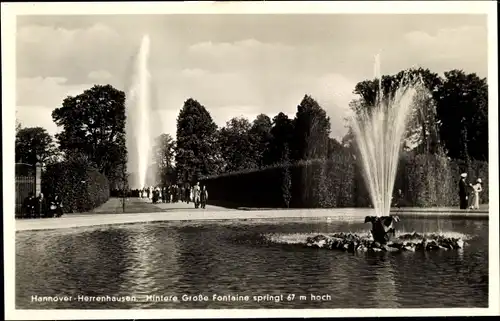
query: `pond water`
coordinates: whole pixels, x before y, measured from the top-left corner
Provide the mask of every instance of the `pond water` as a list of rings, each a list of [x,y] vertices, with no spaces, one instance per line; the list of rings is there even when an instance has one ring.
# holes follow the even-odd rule
[[[399,231],[434,232],[438,231],[467,238],[465,249],[453,251],[351,254],[337,251],[307,248],[289,244],[313,234],[341,232],[368,233],[369,226],[360,219],[326,220],[274,220],[171,222],[18,232],[16,236],[16,309],[123,309],[138,308],[173,309],[214,308],[423,308],[488,307],[488,221],[405,217],[398,225]],[[275,242],[263,242],[267,238]]]

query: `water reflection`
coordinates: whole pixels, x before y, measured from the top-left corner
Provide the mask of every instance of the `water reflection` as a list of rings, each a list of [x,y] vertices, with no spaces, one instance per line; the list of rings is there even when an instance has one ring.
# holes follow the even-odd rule
[[[178,281],[180,275],[178,262],[179,254],[179,246],[180,242],[176,231],[172,229],[165,233],[166,229],[164,226],[146,225],[138,225],[136,228],[128,230],[129,236],[129,256],[128,260],[129,264],[127,273],[125,277],[126,281],[122,285],[123,292],[132,294],[143,301],[144,306],[155,306],[158,302],[150,299],[146,300],[148,296],[165,296],[174,295],[167,290],[175,285]]]
[[[374,301],[379,302],[386,308],[397,308],[401,306],[398,302],[396,284],[396,280],[394,270],[392,266],[392,256],[388,253],[380,253],[374,255],[374,261],[376,261],[373,272],[375,276],[373,299]]]
[[[154,233],[149,233],[147,225],[141,225],[131,233],[129,230],[128,241],[128,270],[125,276],[126,282],[122,283],[122,289],[137,296],[149,294],[143,291],[146,289],[150,289],[154,292],[156,289],[152,273],[154,266],[151,262],[155,262],[154,255],[156,247],[155,244]]]
[[[190,308],[359,308],[464,307],[487,306],[488,290],[488,221],[476,221],[444,220],[439,223],[443,231],[473,236],[463,251],[441,251],[429,253],[370,253],[350,254],[342,252],[297,247],[286,243],[313,233],[354,232],[363,234],[368,231],[367,225],[359,222],[323,221],[309,222],[237,222],[159,223],[99,228],[16,233],[16,304],[18,308]],[[292,301],[236,302],[157,302],[103,303],[90,302],[50,303],[31,304],[30,297],[34,293],[40,295],[154,295],[175,296],[204,294],[212,298],[212,294],[223,295],[282,295],[294,294],[296,299]],[[436,219],[404,219],[399,228],[420,232],[435,226]],[[287,242],[263,243],[263,237],[270,234]],[[311,300],[311,295],[330,295],[330,300],[323,301]],[[306,299],[297,299],[304,294]]]

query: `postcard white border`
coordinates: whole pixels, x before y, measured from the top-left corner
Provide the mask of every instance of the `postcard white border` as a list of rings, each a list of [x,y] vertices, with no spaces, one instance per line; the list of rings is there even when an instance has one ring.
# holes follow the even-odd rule
[[[16,320],[79,319],[180,318],[204,317],[209,318],[234,317],[321,317],[380,316],[428,316],[499,315],[499,245],[498,168],[498,107],[497,22],[496,3],[492,1],[458,1],[364,2],[305,2],[198,2],[176,3],[129,2],[119,3],[2,3],[1,17],[2,47],[2,94],[3,180],[4,193],[3,212],[4,230],[4,251],[5,311],[6,319]],[[286,310],[266,309],[148,310],[15,310],[15,225],[14,212],[14,162],[16,58],[15,53],[16,15],[121,14],[292,14],[330,13],[399,14],[488,14],[488,37],[489,43],[488,68],[489,98],[489,134],[490,140],[489,163],[490,208],[489,228],[489,307],[473,309],[290,309]]]

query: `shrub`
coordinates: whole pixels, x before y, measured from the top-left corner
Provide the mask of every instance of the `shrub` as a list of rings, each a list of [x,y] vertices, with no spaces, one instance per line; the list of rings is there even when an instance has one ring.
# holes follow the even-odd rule
[[[42,175],[42,191],[47,197],[56,194],[60,195],[62,200],[65,212],[69,213],[89,211],[103,204],[109,199],[110,194],[108,178],[84,160],[70,160],[72,161],[61,162],[48,166]]]
[[[289,202],[290,207],[300,208],[331,207],[370,207],[371,201],[364,180],[361,164],[350,155],[339,153],[328,159],[302,161],[295,164],[278,165],[258,170],[248,170],[204,178],[202,181],[207,187],[211,196],[209,201],[250,207],[282,207]],[[473,161],[468,164],[437,155],[410,155],[402,154],[395,181],[394,190],[402,189],[404,206],[426,207],[458,205],[458,180],[461,172],[467,170],[472,181],[479,177],[485,181],[488,177],[488,162]],[[480,194],[482,203],[488,203],[488,190],[487,183],[483,185],[484,192]]]

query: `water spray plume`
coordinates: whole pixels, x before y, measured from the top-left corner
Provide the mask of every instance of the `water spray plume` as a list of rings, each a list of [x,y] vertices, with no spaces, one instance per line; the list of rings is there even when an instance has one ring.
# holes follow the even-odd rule
[[[151,76],[148,70],[148,63],[150,51],[150,40],[148,35],[144,35],[142,39],[139,51],[134,60],[134,67],[131,84],[128,92],[126,108],[127,112],[127,126],[126,131],[128,158],[127,170],[132,174],[131,183],[134,188],[142,188],[146,186],[146,180],[151,154],[151,134],[150,130],[151,100]]]
[[[377,54],[375,61],[375,78],[378,82],[378,92],[374,106],[367,106],[352,118],[352,126],[358,151],[361,159],[365,183],[368,189],[375,212],[378,217],[389,215],[390,211],[392,196],[398,165],[401,146],[404,138],[408,119],[421,82],[410,78],[410,74],[406,73],[399,81],[398,86],[393,94],[389,93],[385,94],[380,69],[380,58]]]

